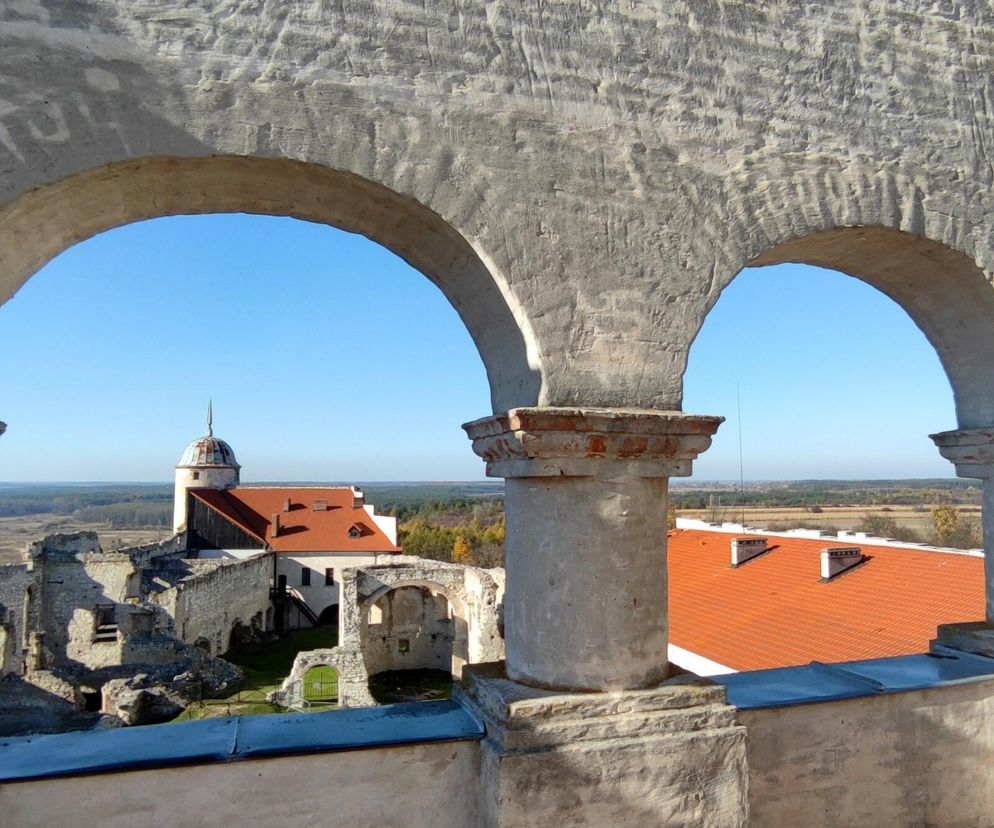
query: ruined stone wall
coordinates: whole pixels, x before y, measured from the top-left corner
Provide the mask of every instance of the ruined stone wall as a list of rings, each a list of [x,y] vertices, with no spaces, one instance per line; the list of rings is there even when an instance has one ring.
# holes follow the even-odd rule
[[[206,641],[212,654],[218,655],[228,651],[232,631],[236,624],[266,629],[267,612],[271,606],[269,594],[272,578],[273,561],[271,555],[264,554],[244,560],[217,559],[210,561],[210,569],[190,575],[151,599],[154,604],[163,608],[171,617],[175,635],[190,644]]]
[[[29,595],[28,590],[36,584],[35,572],[28,563],[0,565],[0,676],[11,674],[23,675],[25,666],[25,653],[27,646],[27,603]]]
[[[122,604],[131,593],[136,594],[136,567],[127,552],[101,552],[96,533],[86,532],[72,535],[52,535],[30,546],[28,551],[41,583],[41,593],[31,628],[44,634],[45,668],[59,668],[80,665],[93,669],[119,663],[121,646],[118,641],[94,642],[97,605]]]
[[[434,594],[426,587],[403,587],[387,593],[368,609],[375,617],[367,616],[366,634],[363,643],[363,655],[367,671],[371,675],[387,670],[432,669],[453,672],[453,659],[458,659],[460,666],[466,662],[468,655],[466,622],[452,611],[448,600],[442,595]]]

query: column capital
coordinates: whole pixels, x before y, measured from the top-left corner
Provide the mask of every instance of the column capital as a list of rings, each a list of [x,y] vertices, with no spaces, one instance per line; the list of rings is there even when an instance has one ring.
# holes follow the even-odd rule
[[[634,409],[545,407],[513,408],[504,414],[479,419],[462,426],[473,443],[473,451],[487,462],[487,476],[504,478],[561,476],[586,477],[617,473],[637,477],[690,476],[693,460],[710,446],[712,436],[725,418],[717,416],[691,415],[682,412]]]
[[[930,435],[942,456],[954,464],[958,477],[988,479],[994,478],[994,426],[985,428],[957,429]]]

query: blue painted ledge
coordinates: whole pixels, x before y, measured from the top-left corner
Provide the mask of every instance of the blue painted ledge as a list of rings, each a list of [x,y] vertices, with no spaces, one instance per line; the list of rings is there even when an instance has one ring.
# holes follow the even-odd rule
[[[269,756],[339,751],[445,741],[478,740],[484,736],[483,726],[454,700],[397,704],[383,707],[329,711],[324,713],[246,716],[159,725],[0,739],[0,783],[74,775],[237,760]]]
[[[736,673],[712,677],[713,681],[726,686],[728,702],[741,709],[756,709],[822,702],[968,683],[994,679],[994,660],[936,646],[936,653],[911,655],[832,664],[816,662],[803,666]]]

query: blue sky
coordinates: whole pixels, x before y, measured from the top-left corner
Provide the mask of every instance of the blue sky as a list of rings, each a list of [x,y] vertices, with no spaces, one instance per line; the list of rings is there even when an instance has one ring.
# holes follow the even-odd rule
[[[455,312],[431,283],[387,251],[358,236],[291,219],[219,215],[161,219],[128,225],[81,243],[54,259],[0,309],[0,363],[5,379],[0,416],[10,427],[0,442],[0,480],[168,480],[184,446],[203,433],[207,399],[214,400],[215,433],[233,444],[246,480],[425,480],[482,479],[483,468],[458,425],[489,413],[489,393],[481,360]],[[926,434],[955,426],[951,393],[934,351],[903,311],[879,293],[854,279],[814,268],[783,266],[743,272],[722,295],[694,345],[686,378],[685,410],[728,417],[712,449],[697,462],[696,479],[738,479],[737,381],[740,389],[746,479],[950,476],[952,469],[933,448]]]

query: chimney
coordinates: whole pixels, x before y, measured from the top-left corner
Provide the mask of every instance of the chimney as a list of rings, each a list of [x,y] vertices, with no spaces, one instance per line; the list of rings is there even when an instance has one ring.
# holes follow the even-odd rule
[[[351,488],[353,498],[352,507],[354,509],[362,508],[364,505],[364,495],[361,489],[353,485]]]
[[[731,541],[731,564],[736,567],[764,553],[768,550],[768,538],[733,538]]]
[[[272,516],[272,521],[270,529],[270,537],[274,538],[279,536],[280,526],[280,517],[279,513],[274,513]]]
[[[291,511],[291,498],[286,498],[284,502],[283,511],[286,513]]]
[[[826,548],[821,551],[821,575],[822,581],[827,581],[861,563],[865,559],[859,547],[837,547],[835,548]]]
[[[312,510],[315,512],[328,511],[329,505],[327,499],[314,499],[312,506]]]

